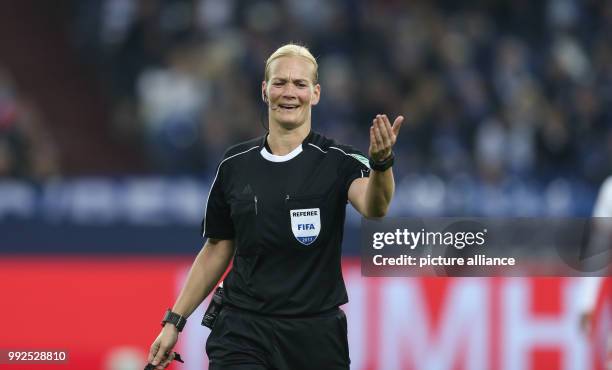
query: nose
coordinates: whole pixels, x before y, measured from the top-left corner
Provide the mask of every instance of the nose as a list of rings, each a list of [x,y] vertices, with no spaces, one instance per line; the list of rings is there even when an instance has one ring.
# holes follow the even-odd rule
[[[285,98],[295,98],[297,97],[296,92],[296,88],[293,84],[289,83],[288,83],[284,85],[282,92],[282,97]]]

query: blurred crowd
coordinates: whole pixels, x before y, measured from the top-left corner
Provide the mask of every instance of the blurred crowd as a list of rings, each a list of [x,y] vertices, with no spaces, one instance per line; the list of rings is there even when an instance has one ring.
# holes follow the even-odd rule
[[[7,69],[0,64],[0,178],[24,178],[33,181],[38,181],[50,178],[60,174],[60,157],[57,145],[35,104],[20,92],[12,76]]]
[[[291,40],[307,45],[319,59],[322,101],[313,111],[313,129],[367,151],[368,127],[375,113],[402,114],[408,119],[397,145],[401,165],[396,168],[403,173],[431,172],[446,180],[463,174],[493,184],[513,178],[535,178],[547,181],[559,177],[600,182],[612,169],[612,1],[587,0],[507,1],[448,1],[286,0],[282,1],[208,0],[94,0],[77,2],[75,42],[90,62],[97,65],[114,99],[114,129],[124,135],[137,137],[160,171],[191,171],[214,167],[226,146],[264,133],[265,112],[260,93],[264,62],[272,50]]]
[[[334,0],[257,0],[82,0],[73,2],[71,37],[80,58],[95,68],[111,100],[112,119],[108,126],[115,136],[133,142],[133,148],[149,159],[155,173],[210,173],[228,145],[264,134],[267,119],[260,89],[266,57],[279,46],[291,40],[308,46],[319,61],[322,101],[313,111],[313,129],[367,151],[368,128],[375,113],[402,114],[407,119],[398,141],[398,179],[430,175],[445,183],[476,183],[499,187],[514,181],[550,184],[560,179],[598,185],[612,170],[612,0],[594,0],[404,1]],[[60,155],[44,116],[14,82],[12,76],[0,66],[0,175],[38,179],[60,174]]]

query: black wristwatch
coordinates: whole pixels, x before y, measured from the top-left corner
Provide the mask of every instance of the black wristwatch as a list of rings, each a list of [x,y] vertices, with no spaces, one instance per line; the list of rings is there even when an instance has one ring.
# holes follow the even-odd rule
[[[394,162],[394,154],[392,151],[391,154],[385,159],[381,161],[375,161],[371,158],[369,159],[369,163],[370,167],[372,170],[382,172],[387,170],[388,169],[393,166]]]
[[[177,328],[178,332],[182,331],[186,323],[187,319],[184,317],[176,313],[171,311],[171,309],[167,309],[163,318],[161,322],[162,328],[166,323],[170,323],[172,324]]]

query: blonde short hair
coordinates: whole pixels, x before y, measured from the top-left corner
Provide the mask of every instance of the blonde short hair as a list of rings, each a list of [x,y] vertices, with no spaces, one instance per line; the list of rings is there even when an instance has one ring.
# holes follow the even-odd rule
[[[282,57],[291,56],[299,56],[304,58],[311,62],[315,66],[313,80],[313,84],[316,84],[318,80],[318,64],[315,58],[308,49],[304,46],[292,43],[290,43],[280,47],[273,53],[269,57],[266,62],[265,69],[265,81],[269,80],[269,72],[271,63],[275,60]]]

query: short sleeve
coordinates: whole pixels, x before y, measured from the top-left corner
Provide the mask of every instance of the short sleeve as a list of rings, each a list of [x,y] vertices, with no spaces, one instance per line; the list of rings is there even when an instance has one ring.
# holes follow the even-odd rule
[[[212,183],[207,200],[206,205],[204,218],[202,222],[201,236],[216,239],[233,239],[235,234],[230,212],[230,207],[226,198],[223,184],[224,184],[225,173],[222,161],[218,167],[216,175]]]
[[[609,176],[604,182],[599,192],[596,202],[594,206],[593,215],[595,217],[612,217],[612,176]]]
[[[370,172],[369,163],[369,159],[361,152],[350,146],[344,146],[342,149],[345,155],[344,161],[341,170],[341,175],[344,180],[344,193],[348,198],[348,190],[353,181],[358,178],[369,177]]]

